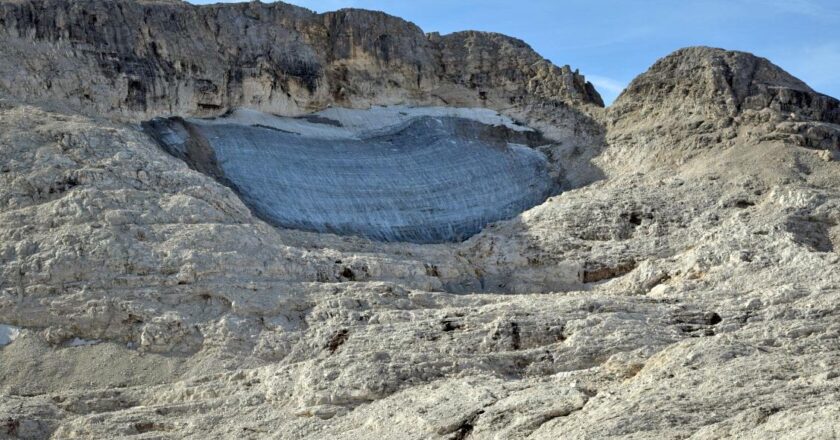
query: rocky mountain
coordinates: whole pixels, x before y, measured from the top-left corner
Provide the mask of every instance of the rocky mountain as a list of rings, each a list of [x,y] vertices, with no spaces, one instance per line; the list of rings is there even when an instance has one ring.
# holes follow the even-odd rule
[[[620,144],[636,150],[629,154],[637,161],[645,157],[632,145],[641,145],[647,150],[665,149],[664,156],[675,158],[674,145],[681,149],[702,151],[716,145],[731,146],[749,137],[758,142],[776,139],[804,147],[829,150],[840,142],[832,125],[840,124],[840,110],[836,99],[817,93],[801,81],[766,60],[747,53],[700,47],[682,49],[658,61],[649,71],[635,79],[610,108],[609,123],[612,131],[630,142],[613,135],[613,144]],[[660,157],[649,164],[655,166],[667,157]]]
[[[257,2],[199,7],[181,2],[118,0],[114,1],[78,0],[4,2],[0,8],[0,28],[5,41],[0,57],[25,63],[3,63],[0,85],[15,97],[42,102],[60,101],[70,110],[131,120],[163,115],[217,115],[229,108],[243,106],[269,112],[303,115],[331,104],[354,107],[408,102],[462,106],[511,106],[539,100],[603,104],[593,86],[567,67],[559,68],[544,60],[522,41],[500,35],[471,32],[428,36],[412,23],[381,13],[351,9],[321,14],[283,3],[264,4]]]
[[[426,34],[408,22],[377,12],[349,10],[320,14],[282,3],[195,6],[177,1],[0,0],[0,438],[354,438],[478,439],[489,438],[834,438],[840,430],[840,307],[840,103],[752,54],[700,47],[681,49],[652,65],[607,109],[582,74],[546,61],[518,39],[487,33]],[[415,218],[411,231],[472,221],[484,214],[494,219],[469,238],[450,236],[430,244],[379,235]],[[551,190],[533,203],[513,205],[489,197],[488,187],[519,201],[549,181]],[[506,164],[520,156],[541,165],[536,175]],[[283,223],[264,216],[259,203],[270,203]],[[373,219],[361,222],[346,213],[351,208]],[[323,229],[301,227],[301,222],[318,218]]]

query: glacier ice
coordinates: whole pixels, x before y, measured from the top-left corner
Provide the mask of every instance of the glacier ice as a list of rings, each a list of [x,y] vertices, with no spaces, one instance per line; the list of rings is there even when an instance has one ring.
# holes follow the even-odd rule
[[[233,188],[254,213],[276,226],[303,230],[362,236],[377,240],[428,243],[464,240],[490,223],[509,218],[545,200],[556,188],[546,156],[527,145],[539,141],[539,134],[492,112],[478,109],[412,108],[395,107],[366,110],[332,109],[306,117],[290,118],[243,110],[216,119],[156,119],[143,126],[169,152]]]

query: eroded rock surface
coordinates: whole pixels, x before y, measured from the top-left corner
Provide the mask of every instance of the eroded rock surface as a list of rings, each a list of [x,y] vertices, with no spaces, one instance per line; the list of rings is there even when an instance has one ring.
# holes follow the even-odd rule
[[[840,148],[834,99],[817,93],[766,61],[748,54],[689,47],[665,58],[639,77],[610,109],[599,109],[576,75],[543,63],[525,65],[481,48],[528,52],[509,38],[476,33],[428,37],[399,19],[356,10],[319,15],[281,4],[196,7],[176,2],[1,2],[0,123],[0,327],[15,335],[0,350],[0,438],[418,438],[834,438],[838,432],[840,341]],[[392,100],[404,105],[484,106],[540,131],[547,142],[532,147],[545,156],[563,192],[509,220],[497,222],[462,243],[410,244],[277,228],[259,219],[233,190],[164,151],[133,122],[157,116],[203,117],[212,111],[197,104],[211,101],[214,116],[236,106],[266,112],[285,95],[255,86],[254,77],[284,88],[300,103],[282,109],[285,116],[328,105],[351,107]],[[198,100],[181,95],[212,71],[222,78],[255,53],[264,63],[240,77],[243,93],[209,92]],[[272,63],[307,50],[326,63],[311,93],[305,81]],[[147,107],[130,107],[127,72],[111,74],[103,66],[132,66],[128,54],[143,60]],[[301,123],[337,128],[323,112]],[[348,81],[332,82],[345,66]],[[377,28],[390,30],[377,44]],[[558,81],[537,82],[542,72]]]
[[[137,119],[164,115],[217,115],[232,107],[246,107],[288,115],[320,110],[332,102],[353,108],[410,101],[439,105],[508,107],[547,100],[603,104],[594,88],[569,67],[558,68],[542,58],[522,41],[496,34],[473,32],[428,36],[410,22],[378,12],[348,9],[321,14],[280,2],[265,4],[257,2],[197,7],[180,1],[97,1],[31,0],[0,3],[0,33],[4,43],[0,51],[0,87],[12,96],[92,114]]]

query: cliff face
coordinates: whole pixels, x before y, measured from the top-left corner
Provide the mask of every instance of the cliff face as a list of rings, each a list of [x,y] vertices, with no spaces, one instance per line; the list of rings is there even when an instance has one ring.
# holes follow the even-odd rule
[[[199,6],[176,2],[31,0],[1,3],[0,11],[0,90],[27,101],[49,103],[95,114],[139,118],[165,114],[196,115],[219,114],[232,107],[246,106],[274,113],[297,114],[321,109],[331,104],[362,107],[374,104],[406,103],[509,107],[535,101],[556,101],[603,105],[595,89],[574,71],[553,66],[521,41],[499,35],[474,32],[428,37],[414,24],[382,13],[360,10],[344,10],[322,14],[282,3],[262,4],[258,2]]]

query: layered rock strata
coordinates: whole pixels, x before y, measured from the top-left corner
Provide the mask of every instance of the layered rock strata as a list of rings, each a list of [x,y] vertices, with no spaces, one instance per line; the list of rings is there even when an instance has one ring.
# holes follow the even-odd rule
[[[599,95],[583,77],[567,67],[555,67],[520,40],[500,35],[474,32],[427,36],[414,24],[382,13],[350,9],[320,14],[280,2],[268,4],[256,2],[198,7],[182,2],[117,0],[105,2],[93,0],[73,1],[8,1],[0,4],[0,33],[4,42],[0,57],[22,63],[0,62],[0,88],[12,96],[42,103],[60,102],[63,107],[91,114],[136,119],[165,115],[217,115],[232,107],[247,107],[288,116],[320,110],[332,103],[352,107],[409,102],[438,105],[507,107],[542,101],[580,102],[602,105]]]

